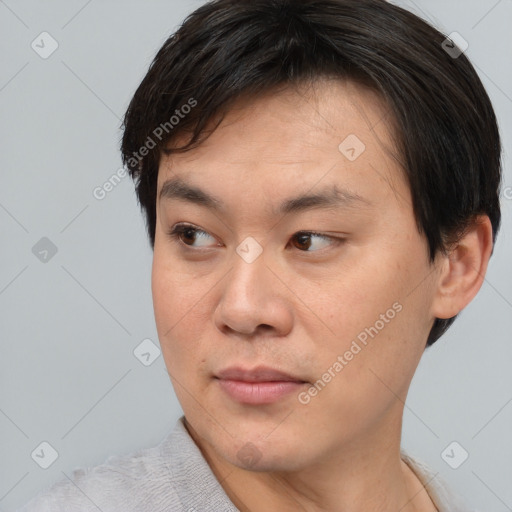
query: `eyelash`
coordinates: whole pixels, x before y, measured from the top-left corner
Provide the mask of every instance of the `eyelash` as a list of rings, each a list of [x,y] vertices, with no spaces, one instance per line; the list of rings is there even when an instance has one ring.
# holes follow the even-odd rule
[[[200,233],[214,237],[207,232],[191,224],[177,224],[168,231],[168,235],[173,241],[181,244],[185,249],[198,252],[202,251],[206,251],[210,249],[210,247],[206,248],[195,248],[188,245],[183,242],[180,237],[187,231],[191,231],[195,234]],[[332,242],[336,246],[337,246],[345,242],[345,239],[341,237],[335,237],[312,231],[299,231],[293,235],[292,239],[298,236],[315,236]],[[321,249],[316,251],[310,251],[298,249],[301,252],[309,252],[316,253],[321,252],[325,249]]]

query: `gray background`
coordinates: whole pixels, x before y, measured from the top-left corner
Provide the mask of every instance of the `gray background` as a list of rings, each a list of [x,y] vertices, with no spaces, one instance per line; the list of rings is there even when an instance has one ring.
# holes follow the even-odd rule
[[[13,511],[41,489],[70,474],[74,468],[100,464],[108,455],[126,453],[158,443],[182,414],[160,356],[146,367],[132,351],[146,338],[157,344],[150,289],[151,253],[131,181],[127,176],[100,201],[92,193],[119,169],[120,119],[156,51],[189,12],[200,5],[199,1],[172,0],[147,2],[83,0],[0,0],[1,65],[0,69],[1,151],[0,223],[1,229],[0,280],[0,511]],[[469,43],[467,54],[474,63],[494,103],[505,144],[505,188],[502,195],[503,224],[484,286],[447,334],[425,354],[412,385],[405,409],[403,447],[428,464],[474,505],[486,512],[512,511],[512,377],[510,372],[512,316],[511,236],[512,180],[510,164],[512,129],[511,0],[448,1],[444,0],[405,0],[398,3],[437,25],[444,33],[459,32]],[[469,457],[457,470],[449,467],[440,454],[454,440],[469,452]],[[44,60],[30,46],[43,30],[49,32],[60,46],[51,56]],[[30,455],[45,440],[60,454],[48,469],[42,469]],[[43,262],[31,250],[45,236],[57,247],[57,253]]]

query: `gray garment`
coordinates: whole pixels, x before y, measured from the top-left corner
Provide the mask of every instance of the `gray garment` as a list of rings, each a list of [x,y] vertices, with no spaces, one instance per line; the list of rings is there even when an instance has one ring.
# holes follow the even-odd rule
[[[239,512],[230,500],[216,478],[202,454],[185,427],[183,415],[177,422],[174,428],[157,446],[139,450],[127,455],[110,457],[102,464],[89,469],[73,470],[72,481],[64,478],[39,494],[17,512],[189,512]],[[470,512],[446,486],[432,471],[418,461],[402,452],[402,457],[420,479],[440,512]]]

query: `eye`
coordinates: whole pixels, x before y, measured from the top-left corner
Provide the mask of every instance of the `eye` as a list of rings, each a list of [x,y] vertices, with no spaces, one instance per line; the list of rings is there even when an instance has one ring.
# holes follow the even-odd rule
[[[178,240],[185,245],[192,247],[206,247],[211,244],[211,240],[215,243],[215,238],[210,235],[205,231],[188,224],[178,224],[169,232],[169,236],[173,239]],[[193,245],[195,241],[197,245]]]
[[[220,245],[215,238],[202,229],[189,224],[177,224],[168,233],[171,238],[178,241],[184,245],[193,249],[206,248],[213,245],[219,246]],[[319,251],[333,245],[338,245],[345,241],[341,238],[308,231],[301,231],[294,234],[291,239],[291,243],[302,252],[314,252]]]
[[[300,250],[306,252],[315,252],[323,249],[333,244],[337,245],[343,242],[342,238],[329,236],[313,232],[302,231],[295,234],[292,238],[292,243]],[[312,246],[314,248],[310,250]]]

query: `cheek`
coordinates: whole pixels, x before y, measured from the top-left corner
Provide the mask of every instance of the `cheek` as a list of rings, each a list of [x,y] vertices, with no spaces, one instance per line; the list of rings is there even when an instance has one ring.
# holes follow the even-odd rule
[[[327,283],[320,292],[316,291],[310,308],[319,312],[322,318],[329,327],[335,338],[341,341],[341,349],[346,342],[350,345],[350,341],[359,337],[364,342],[365,337],[369,338],[369,330],[376,335],[375,329],[379,332],[378,336],[400,323],[404,306],[410,301],[411,277],[415,270],[410,268],[404,273],[402,266],[392,255],[387,256],[382,253],[378,255],[363,254],[353,263],[340,270],[339,277],[333,282]]]
[[[369,318],[369,322],[354,323],[351,327],[351,334],[333,339],[328,350],[318,346],[314,386],[317,391],[306,405],[301,405],[301,411],[314,428],[318,423],[325,424],[326,414],[329,418],[325,430],[330,432],[327,437],[343,436],[349,439],[353,434],[379,422],[387,415],[400,410],[406,398],[411,379],[417,367],[422,351],[414,324],[415,313],[407,304],[394,309],[385,316],[388,322],[368,316],[368,311],[362,310],[360,315]],[[387,308],[375,310],[386,315]]]
[[[200,269],[193,267],[193,273],[189,267],[182,265],[178,259],[162,244],[155,243],[152,270],[152,294],[157,326],[165,327],[168,331],[174,324],[185,322],[190,315],[196,314],[201,310],[208,299],[208,291],[212,285],[207,275],[201,275]]]
[[[421,357],[431,324],[428,312],[432,298],[431,269],[420,251],[393,251],[389,250],[360,259],[347,275],[323,294],[328,300],[318,300],[314,307],[319,311],[329,312],[324,317],[331,330],[328,341],[324,338],[318,360],[321,364],[316,367],[319,377],[338,361],[338,356],[343,356],[342,367],[331,389],[343,394],[350,389],[350,395],[338,403],[350,403],[353,398],[355,403],[363,404],[394,398],[391,390],[400,395],[405,391]]]
[[[152,271],[152,287],[153,305],[157,330],[165,362],[170,372],[178,371],[195,357],[199,357],[200,351],[199,342],[204,337],[199,334],[205,326],[205,319],[208,297],[204,292],[210,288],[199,278],[194,278],[176,270],[167,258],[163,258],[155,246]]]

